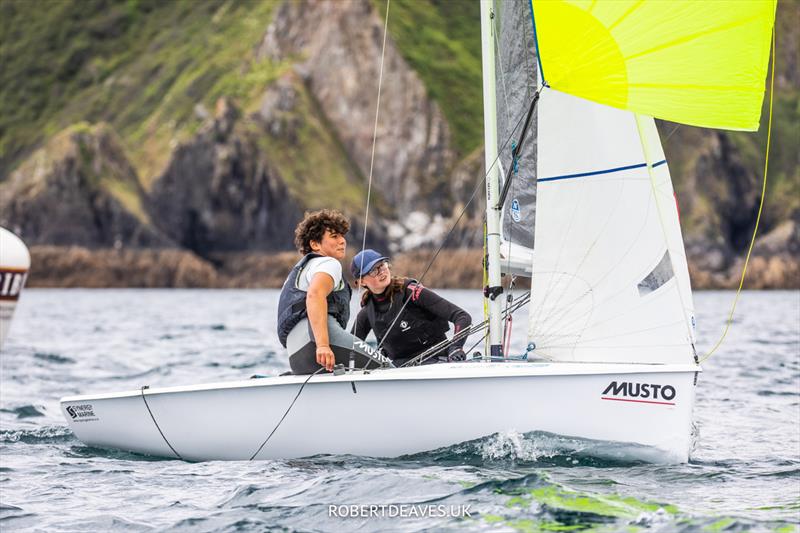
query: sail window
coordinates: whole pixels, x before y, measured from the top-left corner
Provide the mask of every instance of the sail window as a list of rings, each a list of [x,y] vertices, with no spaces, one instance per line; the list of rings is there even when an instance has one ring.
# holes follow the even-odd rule
[[[671,260],[669,256],[669,251],[667,250],[660,261],[654,268],[638,285],[639,296],[644,296],[654,291],[663,285],[668,281],[674,277]]]

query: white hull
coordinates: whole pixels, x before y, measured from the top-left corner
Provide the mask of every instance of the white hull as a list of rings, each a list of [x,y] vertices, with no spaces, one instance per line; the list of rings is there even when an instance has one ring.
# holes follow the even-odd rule
[[[537,363],[489,363],[469,362],[373,372],[369,374],[321,375],[312,377],[281,425],[255,459],[295,458],[323,454],[347,454],[388,457],[426,451],[505,431],[542,431],[569,436],[650,446],[664,462],[684,462],[688,460],[695,377],[699,367],[688,365]],[[67,397],[61,400],[62,412],[76,436],[86,444],[166,457],[176,457],[165,439],[184,460],[249,460],[276,426],[307,376],[288,376],[225,383],[145,390],[147,406],[140,391]],[[647,395],[618,390],[622,383],[656,384],[666,393],[654,397],[650,386]],[[617,394],[607,390],[611,382],[617,382]]]
[[[0,227],[0,349],[8,335],[17,302],[25,283],[30,265],[30,255],[28,249],[19,237],[4,228]]]

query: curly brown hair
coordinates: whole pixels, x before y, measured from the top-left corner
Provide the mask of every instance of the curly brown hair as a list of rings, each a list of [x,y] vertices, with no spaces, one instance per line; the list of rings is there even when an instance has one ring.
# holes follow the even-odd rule
[[[323,239],[326,229],[344,236],[350,230],[350,224],[346,217],[340,212],[336,210],[323,209],[318,211],[310,212],[306,212],[304,219],[296,226],[294,242],[299,252],[304,255],[312,252],[310,244],[312,240],[319,242]]]

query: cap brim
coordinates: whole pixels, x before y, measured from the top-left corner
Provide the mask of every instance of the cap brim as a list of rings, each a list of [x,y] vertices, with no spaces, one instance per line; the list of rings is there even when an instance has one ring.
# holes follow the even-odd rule
[[[365,264],[360,273],[358,277],[362,277],[369,273],[375,266],[382,261],[388,260],[388,257],[380,257],[370,262]]]

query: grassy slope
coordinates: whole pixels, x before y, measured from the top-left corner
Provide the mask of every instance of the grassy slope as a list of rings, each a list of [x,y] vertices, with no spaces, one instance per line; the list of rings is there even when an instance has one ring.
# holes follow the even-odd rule
[[[123,1],[101,0],[0,0],[0,181],[25,153],[67,126],[82,121],[108,121],[119,134],[145,186],[165,163],[174,143],[190,136],[201,123],[194,110],[198,103],[211,110],[218,95],[231,95],[246,112],[255,106],[264,87],[288,66],[255,61],[253,50],[261,38],[278,0],[131,0]],[[392,3],[388,27],[402,54],[418,72],[450,123],[458,150],[464,155],[482,144],[482,117],[478,4],[438,0],[398,0]],[[316,118],[314,104],[306,99],[302,107],[305,129],[296,144],[277,142],[266,146],[298,198],[309,192],[326,193],[352,201],[355,185],[342,178],[332,190],[322,190],[309,177],[309,168],[332,163],[338,175],[348,173],[349,164],[333,136],[323,143],[313,142],[327,126]],[[770,216],[780,220],[800,204],[796,150],[800,109],[797,87],[789,86],[776,95],[769,193]],[[761,176],[766,133],[764,127],[759,134],[730,134],[752,174]],[[798,6],[780,2],[779,13],[778,50],[791,45],[792,20],[797,20]],[[386,3],[379,0],[371,0],[383,15]],[[779,60],[778,71],[791,67]],[[676,173],[678,188],[682,178]]]
[[[191,134],[200,123],[193,110],[199,102],[212,110],[215,97],[225,94],[237,97],[247,106],[279,68],[266,62],[255,63],[252,52],[267,25],[276,2],[221,0],[188,1],[132,0],[83,0],[77,3],[60,0],[1,0],[2,36],[0,52],[0,128],[1,177],[5,175],[30,148],[73,123],[85,120],[92,122],[107,121],[119,132],[145,184],[166,160],[172,142]]]
[[[398,0],[390,4],[389,23],[389,33],[397,44],[402,55],[419,74],[431,96],[440,106],[451,127],[455,145],[460,154],[466,155],[483,143],[483,117],[481,77],[481,50],[478,2],[458,2],[450,0]],[[384,18],[386,2],[382,0],[371,0]]]
[[[298,77],[290,75],[297,97],[294,109],[290,112],[276,112],[285,125],[282,129],[292,133],[277,136],[265,135],[256,124],[250,123],[246,126],[254,133],[261,148],[269,160],[279,171],[293,197],[307,209],[329,208],[335,198],[335,205],[346,212],[358,213],[363,210],[366,191],[363,178],[356,167],[352,165],[338,139],[317,108],[317,103]]]

